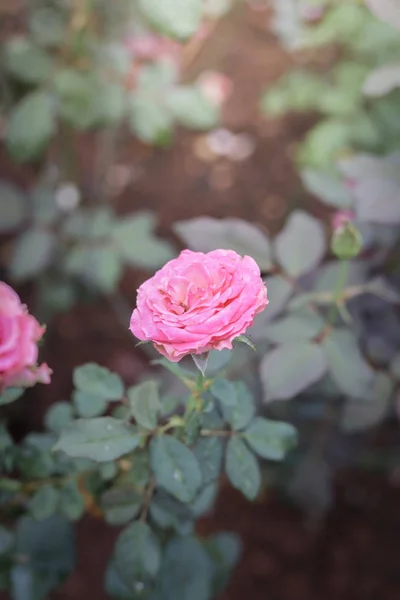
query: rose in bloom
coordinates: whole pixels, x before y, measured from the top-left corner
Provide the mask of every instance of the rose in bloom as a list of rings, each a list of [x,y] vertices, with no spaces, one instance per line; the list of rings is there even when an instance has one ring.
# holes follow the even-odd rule
[[[261,278],[259,268],[254,260],[248,256],[242,257],[230,250],[216,250],[206,254],[185,250],[177,258],[170,261],[150,279],[141,285],[138,291],[137,306],[131,317],[130,329],[135,336],[143,341],[152,341],[156,349],[170,360],[176,362],[189,354],[199,354],[214,350],[231,349],[233,340],[244,333],[252,324],[255,316],[264,309],[268,302],[266,288]]]
[[[38,382],[49,383],[51,371],[45,363],[37,366],[38,350],[37,342],[42,338],[45,328],[40,326],[36,319],[28,313],[27,308],[21,302],[19,297],[13,289],[3,282],[0,282],[0,391],[7,387],[16,386],[28,387]]]

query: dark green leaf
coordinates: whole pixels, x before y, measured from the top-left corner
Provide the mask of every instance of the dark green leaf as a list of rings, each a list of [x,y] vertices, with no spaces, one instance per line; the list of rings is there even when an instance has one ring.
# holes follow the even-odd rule
[[[222,404],[222,411],[225,421],[235,430],[240,430],[247,426],[254,416],[255,410],[255,406],[253,397],[247,385],[243,382],[239,381],[234,383],[236,391],[236,399],[235,404],[228,405],[226,404]]]
[[[243,441],[237,437],[233,437],[229,441],[227,446],[226,461],[225,467],[227,476],[234,487],[241,491],[249,500],[254,500],[259,492],[261,483],[261,476],[258,463],[252,452],[250,452]]]
[[[218,399],[223,405],[230,406],[236,406],[238,401],[236,388],[234,384],[230,381],[226,379],[220,378],[216,378],[213,382],[210,388],[210,391],[214,397]]]
[[[91,419],[79,419],[71,422],[61,433],[61,435],[54,449],[64,452],[69,456],[75,458],[87,458],[99,462],[108,462],[132,451],[139,445],[141,438],[137,433],[135,428],[118,420],[111,417],[99,417]]]
[[[85,501],[78,487],[78,483],[76,479],[69,479],[60,490],[59,507],[61,512],[71,521],[75,521],[81,518],[85,511]]]
[[[59,491],[50,484],[44,484],[38,489],[29,501],[29,510],[32,516],[37,520],[41,520],[46,519],[54,514],[57,509],[59,498]]]
[[[24,82],[33,84],[42,82],[51,77],[53,66],[52,58],[42,49],[36,46],[27,38],[21,36],[17,36],[12,38],[5,46],[4,51],[5,69],[18,79]]]
[[[143,383],[128,389],[127,394],[129,401],[131,414],[139,425],[146,429],[151,430],[155,429],[157,425],[157,419],[161,406],[159,396],[157,383],[153,381],[147,381]]]
[[[271,323],[267,323],[263,331],[263,336],[269,341],[276,344],[300,340],[311,340],[317,337],[324,327],[324,322],[317,312],[307,309],[303,309],[292,313]]]
[[[11,184],[5,181],[0,181],[0,233],[3,234],[18,228],[23,223],[26,216],[27,208],[25,198],[22,192]]]
[[[171,496],[161,490],[157,492],[152,501],[149,510],[151,518],[157,526],[163,529],[172,529],[181,534],[185,535],[193,531],[193,522],[194,516],[191,510],[191,505],[182,503],[176,500]]]
[[[73,400],[78,416],[85,418],[97,417],[101,415],[106,411],[108,404],[107,400],[95,393],[75,390],[73,394]]]
[[[7,554],[12,550],[14,543],[14,534],[3,526],[0,524],[0,556]]]
[[[11,570],[11,592],[13,600],[36,600],[38,597],[35,582],[35,575],[30,565],[20,564],[15,564]]]
[[[141,212],[124,218],[116,223],[111,232],[114,246],[121,259],[132,265],[152,269],[158,268],[174,257],[175,253],[170,243],[157,237],[154,233],[156,222],[153,214],[148,212]]]
[[[199,463],[202,472],[204,485],[218,478],[222,468],[224,445],[222,439],[215,436],[210,437],[203,437],[198,440],[193,449],[193,451]]]
[[[9,267],[12,277],[20,281],[28,279],[33,277],[49,266],[52,259],[56,242],[56,237],[52,232],[37,228],[37,229],[30,228],[14,240],[13,251]]]
[[[283,422],[268,420],[260,417],[256,417],[245,431],[244,436],[247,442],[256,453],[262,457],[271,460],[282,460],[285,456],[286,452],[292,448],[296,442],[297,436],[295,428],[291,425]]]
[[[104,492],[101,498],[101,507],[105,514],[105,519],[108,524],[113,525],[123,525],[135,518],[139,512],[142,503],[142,499],[136,491],[129,487],[120,485]]]
[[[5,141],[8,149],[15,160],[23,161],[35,158],[41,153],[55,131],[55,115],[52,97],[50,96],[48,92],[39,90],[24,96],[24,98],[17,103],[12,112],[7,125]]]
[[[255,345],[249,337],[245,335],[241,335],[234,339],[234,343],[235,342],[243,343],[248,346],[254,351],[256,351],[257,350]]]
[[[306,273],[314,269],[321,263],[326,251],[326,240],[323,223],[303,211],[298,210],[293,212],[284,228],[275,239],[275,251],[280,264],[284,269],[286,273],[293,277],[297,277]]]
[[[73,528],[64,517],[53,516],[43,521],[36,521],[32,518],[25,516],[19,520],[16,532],[16,554],[25,557],[25,565],[30,565],[35,574],[38,585],[37,592],[37,597],[44,600],[52,589],[68,576],[75,566],[75,545]]]
[[[141,582],[149,578],[155,577],[160,567],[161,557],[161,549],[158,541],[148,524],[138,521],[123,530],[117,540],[114,552],[116,568],[120,575],[123,582],[131,589],[135,589],[135,583]]]
[[[92,394],[109,401],[114,401],[119,400],[123,397],[124,391],[124,386],[120,376],[110,371],[106,368],[94,363],[88,363],[75,369],[73,376],[74,385],[80,390]]]
[[[7,388],[0,393],[0,406],[8,404],[13,402],[16,400],[23,394],[24,390],[21,388]]]
[[[198,540],[191,536],[175,537],[169,542],[165,550],[160,571],[157,578],[155,594],[152,600],[164,600],[168,599],[179,600],[209,600],[211,596],[211,582],[213,571],[211,560]]]
[[[333,380],[342,392],[348,396],[361,399],[368,397],[374,377],[374,371],[364,359],[361,353],[357,339],[351,331],[344,329],[336,329],[329,334],[324,340],[323,345],[327,360],[330,374]]]
[[[319,345],[308,342],[287,342],[267,353],[260,364],[260,373],[265,392],[265,401],[283,400],[292,398],[323,377],[327,370],[327,363],[325,355],[322,349]]]
[[[393,382],[386,373],[377,373],[371,383],[369,392],[367,397],[358,398],[350,398],[346,403],[344,407],[341,423],[342,428],[348,432],[365,431],[381,423],[389,413],[391,404],[391,400],[395,387]]]
[[[199,464],[192,451],[183,444],[171,436],[154,437],[150,445],[151,466],[157,480],[158,484],[179,500],[183,502],[190,502],[195,496],[202,482],[202,476]]]
[[[47,428],[57,434],[59,434],[62,430],[65,427],[69,424],[73,417],[72,405],[68,402],[59,402],[52,405],[47,412],[45,418],[45,424]]]

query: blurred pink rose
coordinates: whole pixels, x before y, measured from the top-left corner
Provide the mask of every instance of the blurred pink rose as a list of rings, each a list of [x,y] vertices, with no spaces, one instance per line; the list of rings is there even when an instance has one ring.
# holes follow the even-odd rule
[[[127,37],[124,44],[128,51],[136,58],[143,61],[149,61],[167,59],[178,63],[182,50],[182,46],[178,43],[161,36],[153,34],[141,34]]]
[[[137,306],[131,317],[130,330],[139,340],[152,341],[156,349],[174,363],[189,354],[199,354],[212,350],[231,349],[233,340],[244,332],[252,325],[255,315],[263,310],[267,304],[267,291],[260,275],[260,270],[255,261],[249,256],[242,257],[230,250],[216,250],[206,254],[185,250],[177,258],[170,261],[150,279],[141,285],[138,291]]]
[[[232,80],[224,74],[212,71],[206,71],[202,73],[198,79],[198,83],[200,87],[207,99],[218,107],[222,105],[227,99],[231,95],[233,87]]]
[[[38,382],[49,383],[51,371],[45,363],[37,367],[38,349],[37,342],[42,338],[45,328],[40,326],[36,319],[28,313],[27,308],[21,303],[20,299],[13,289],[3,282],[0,282],[0,390],[11,386],[26,387],[31,386]]]
[[[331,223],[332,225],[332,229],[335,231],[342,227],[347,223],[355,220],[355,213],[351,210],[347,210],[343,209],[343,210],[338,211],[333,215]]]

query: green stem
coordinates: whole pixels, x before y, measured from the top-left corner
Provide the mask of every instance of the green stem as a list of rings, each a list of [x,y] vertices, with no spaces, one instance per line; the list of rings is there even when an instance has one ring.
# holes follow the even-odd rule
[[[348,273],[349,265],[349,260],[341,260],[339,266],[339,270],[338,274],[334,293],[333,298],[333,303],[330,310],[328,317],[329,322],[333,323],[335,319],[336,311],[341,312],[338,309],[338,305],[341,300],[346,283]]]

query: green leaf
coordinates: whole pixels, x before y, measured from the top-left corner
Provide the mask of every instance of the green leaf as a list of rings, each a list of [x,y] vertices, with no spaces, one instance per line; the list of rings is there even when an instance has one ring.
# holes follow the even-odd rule
[[[212,436],[214,437],[203,437],[198,440],[194,446],[193,451],[197,459],[200,466],[203,478],[203,483],[206,484],[215,480],[219,477],[222,467],[224,444],[220,438]]]
[[[136,598],[136,596],[133,596],[130,588],[123,582],[121,577],[116,567],[114,558],[112,558],[107,567],[105,579],[105,587],[108,595],[112,598],[119,600],[132,600],[133,597]],[[138,585],[138,592],[143,594],[143,585]]]
[[[58,435],[64,427],[65,427],[70,423],[73,417],[73,413],[72,406],[69,402],[59,402],[52,405],[47,412],[45,418],[45,422],[46,428],[52,431]]]
[[[87,129],[95,124],[98,115],[97,108],[99,89],[98,82],[92,73],[83,73],[69,69],[64,69],[56,71],[53,83],[59,102],[59,107],[60,115],[72,126],[82,130]]]
[[[26,216],[27,208],[23,193],[11,184],[5,181],[0,181],[0,234],[6,233],[19,227],[24,221]]]
[[[64,517],[53,516],[46,520],[36,521],[32,517],[24,516],[18,522],[16,533],[16,554],[25,557],[25,564],[30,566],[34,572],[37,585],[35,598],[43,599],[48,597],[50,591],[57,586],[68,576],[76,564],[74,533],[71,525]]]
[[[232,437],[229,441],[227,447],[226,460],[225,467],[227,476],[234,487],[242,492],[247,499],[251,500],[255,499],[259,491],[261,483],[261,476],[259,466],[257,460],[254,456],[248,449],[243,441],[236,437]]]
[[[130,130],[141,140],[148,143],[153,143],[157,145],[163,145],[170,141],[172,133],[172,116],[159,98],[154,98],[151,94],[144,92],[136,92],[128,107],[129,112],[128,115]]]
[[[7,554],[12,550],[14,543],[14,534],[5,527],[0,524],[0,556]]]
[[[20,36],[16,36],[6,43],[4,50],[4,58],[6,70],[18,79],[26,83],[34,84],[43,82],[51,77],[53,66],[53,62],[49,55],[43,50],[35,45],[27,38]]]
[[[64,484],[59,493],[59,510],[71,521],[77,521],[82,517],[85,511],[85,501],[78,487],[78,482],[76,478],[70,479]]]
[[[110,371],[106,368],[94,363],[88,363],[79,367],[74,370],[73,379],[74,385],[81,391],[96,395],[100,398],[109,401],[116,401],[121,399],[124,394],[124,386],[120,376]]]
[[[95,393],[75,390],[73,394],[73,400],[78,416],[85,418],[90,418],[97,417],[101,415],[106,411],[108,404],[107,400],[99,396]]]
[[[245,335],[240,335],[234,339],[234,342],[242,343],[246,345],[256,352],[257,350],[256,346],[255,345],[249,337]]]
[[[317,312],[307,308],[291,313],[271,323],[267,323],[262,334],[267,340],[276,344],[295,341],[311,340],[317,337],[324,327],[324,322]]]
[[[68,10],[63,10],[60,5],[56,8],[36,6],[34,11],[29,12],[29,28],[32,35],[36,42],[44,47],[59,46],[62,44],[68,25]]]
[[[400,353],[398,353],[391,362],[390,367],[390,372],[393,377],[398,381],[400,381]]]
[[[8,404],[13,402],[16,400],[23,394],[24,390],[21,388],[16,388],[12,387],[14,388],[8,388],[4,390],[0,393],[0,406]]]
[[[5,141],[7,147],[13,158],[18,161],[25,161],[35,158],[41,153],[52,136],[55,132],[55,113],[52,98],[47,91],[43,91],[39,90],[28,94],[16,104],[11,114],[6,128]]]
[[[288,451],[294,446],[297,440],[297,434],[295,428],[291,425],[287,423],[265,419],[260,417],[256,417],[244,432],[244,437],[252,449],[260,456],[266,459],[279,461],[283,459]]]
[[[267,277],[265,280],[266,287],[267,287],[269,303],[266,309],[258,316],[255,318],[260,318],[262,322],[271,320],[280,314],[284,309],[291,296],[293,295],[295,286],[294,283],[279,275]]]
[[[151,213],[143,212],[127,217],[119,222],[113,227],[112,232],[113,244],[120,257],[129,264],[140,267],[153,269],[160,267],[169,260],[174,257],[175,253],[171,245],[167,242],[159,238],[154,235],[155,221],[154,217]]]
[[[164,553],[160,571],[156,583],[156,588],[153,600],[164,600],[168,599],[179,600],[208,600],[212,597],[211,588],[211,582],[213,574],[213,566],[209,557],[200,543],[195,537],[190,536],[174,537],[167,545]]]
[[[56,237],[52,232],[37,228],[38,229],[30,229],[21,234],[14,242],[12,255],[9,268],[13,278],[19,281],[25,280],[33,277],[49,266],[52,259],[56,242]]]
[[[287,274],[293,277],[298,277],[314,269],[321,263],[326,251],[327,246],[324,228],[322,222],[301,210],[297,210],[292,212],[284,228],[276,237],[274,241],[275,252],[279,262]]]
[[[161,551],[159,543],[156,537],[147,523],[138,521],[123,530],[117,540],[114,553],[116,568],[121,577],[122,581],[131,589],[135,590],[135,583],[142,582],[149,578],[154,578],[160,568],[161,556]]]
[[[322,349],[319,345],[308,342],[294,342],[285,343],[269,352],[264,356],[260,366],[260,373],[265,395],[265,401],[282,400],[291,399],[323,377],[328,367],[325,355]]]
[[[159,365],[165,368],[182,381],[188,380],[192,380],[195,378],[195,374],[191,371],[182,367],[177,363],[173,363],[165,358],[156,359],[151,362],[152,365]]]
[[[214,481],[210,483],[203,487],[193,502],[190,503],[190,509],[192,514],[195,519],[199,519],[201,517],[207,515],[211,511],[215,504],[216,498],[218,494],[218,483]]]
[[[174,224],[174,232],[193,250],[201,252],[207,252],[218,249],[235,250],[238,254],[251,256],[257,263],[262,271],[266,271],[272,267],[270,242],[267,236],[260,228],[241,219],[234,218],[218,219],[207,217],[200,217],[184,221],[180,221]]]
[[[199,464],[193,452],[183,444],[171,436],[155,437],[151,442],[150,447],[150,454],[151,466],[158,484],[176,498],[182,502],[189,502],[193,500],[202,482],[202,476]]]
[[[200,88],[189,86],[178,86],[171,90],[167,96],[167,104],[171,112],[180,124],[188,128],[198,130],[207,130],[212,128],[218,123],[219,115],[219,108],[207,98]]]
[[[346,329],[335,329],[324,339],[323,346],[327,358],[330,375],[335,383],[343,393],[351,397],[362,398],[368,398],[374,378],[374,371],[364,359],[361,353],[357,339],[353,333]]]
[[[36,600],[37,596],[34,573],[31,567],[25,564],[15,564],[11,570],[11,592],[13,600]]]
[[[153,381],[147,381],[143,383],[128,389],[127,394],[129,401],[131,414],[139,425],[146,429],[151,430],[155,429],[157,425],[157,419],[161,406],[159,396],[157,383]]]
[[[38,489],[29,501],[29,510],[32,516],[37,520],[42,520],[51,516],[56,512],[59,499],[59,493],[51,484],[44,484]]]
[[[108,481],[114,478],[118,473],[118,467],[116,463],[114,462],[110,462],[108,463],[103,463],[100,467],[99,471],[103,480]]]
[[[211,394],[220,401],[223,405],[230,406],[235,406],[238,401],[237,397],[237,393],[235,385],[230,381],[226,379],[220,378],[216,378],[213,382],[210,388]]]
[[[194,516],[191,510],[191,504],[184,504],[178,501],[162,490],[158,490],[151,502],[149,510],[151,518],[157,526],[163,529],[172,529],[185,536],[193,531],[193,524]]]
[[[350,398],[346,403],[344,407],[341,424],[342,429],[347,432],[355,432],[367,430],[381,423],[389,413],[391,405],[391,400],[395,387],[393,382],[386,373],[377,373],[374,379],[371,383],[367,399],[364,397],[358,398]]]
[[[201,0],[139,0],[139,5],[144,15],[152,25],[166,35],[176,38],[180,40],[184,40],[194,35],[200,26],[202,17],[202,4]]]
[[[243,382],[239,381],[240,382],[235,382],[234,386],[236,391],[235,402],[229,405],[225,404],[221,406],[224,419],[234,430],[240,430],[247,426],[254,417],[255,409],[254,399],[247,385]]]
[[[329,206],[336,208],[351,208],[353,205],[353,199],[349,189],[344,184],[344,178],[330,171],[322,169],[306,168],[301,173],[302,180],[307,190]]]
[[[137,433],[135,428],[118,420],[111,417],[100,417],[91,419],[80,419],[73,421],[63,430],[54,450],[62,451],[69,456],[75,458],[87,458],[99,462],[108,462],[132,451],[140,445],[141,437]]]
[[[108,524],[117,526],[124,525],[138,515],[142,502],[141,496],[131,488],[120,485],[119,486],[108,490],[102,494],[101,501],[101,507],[105,514],[105,519]]]
[[[79,276],[87,286],[94,287],[103,292],[110,293],[115,290],[121,277],[123,266],[120,256],[110,244],[105,244],[101,246],[92,247],[85,244],[75,246],[70,250],[66,258],[65,269],[69,273]]]

